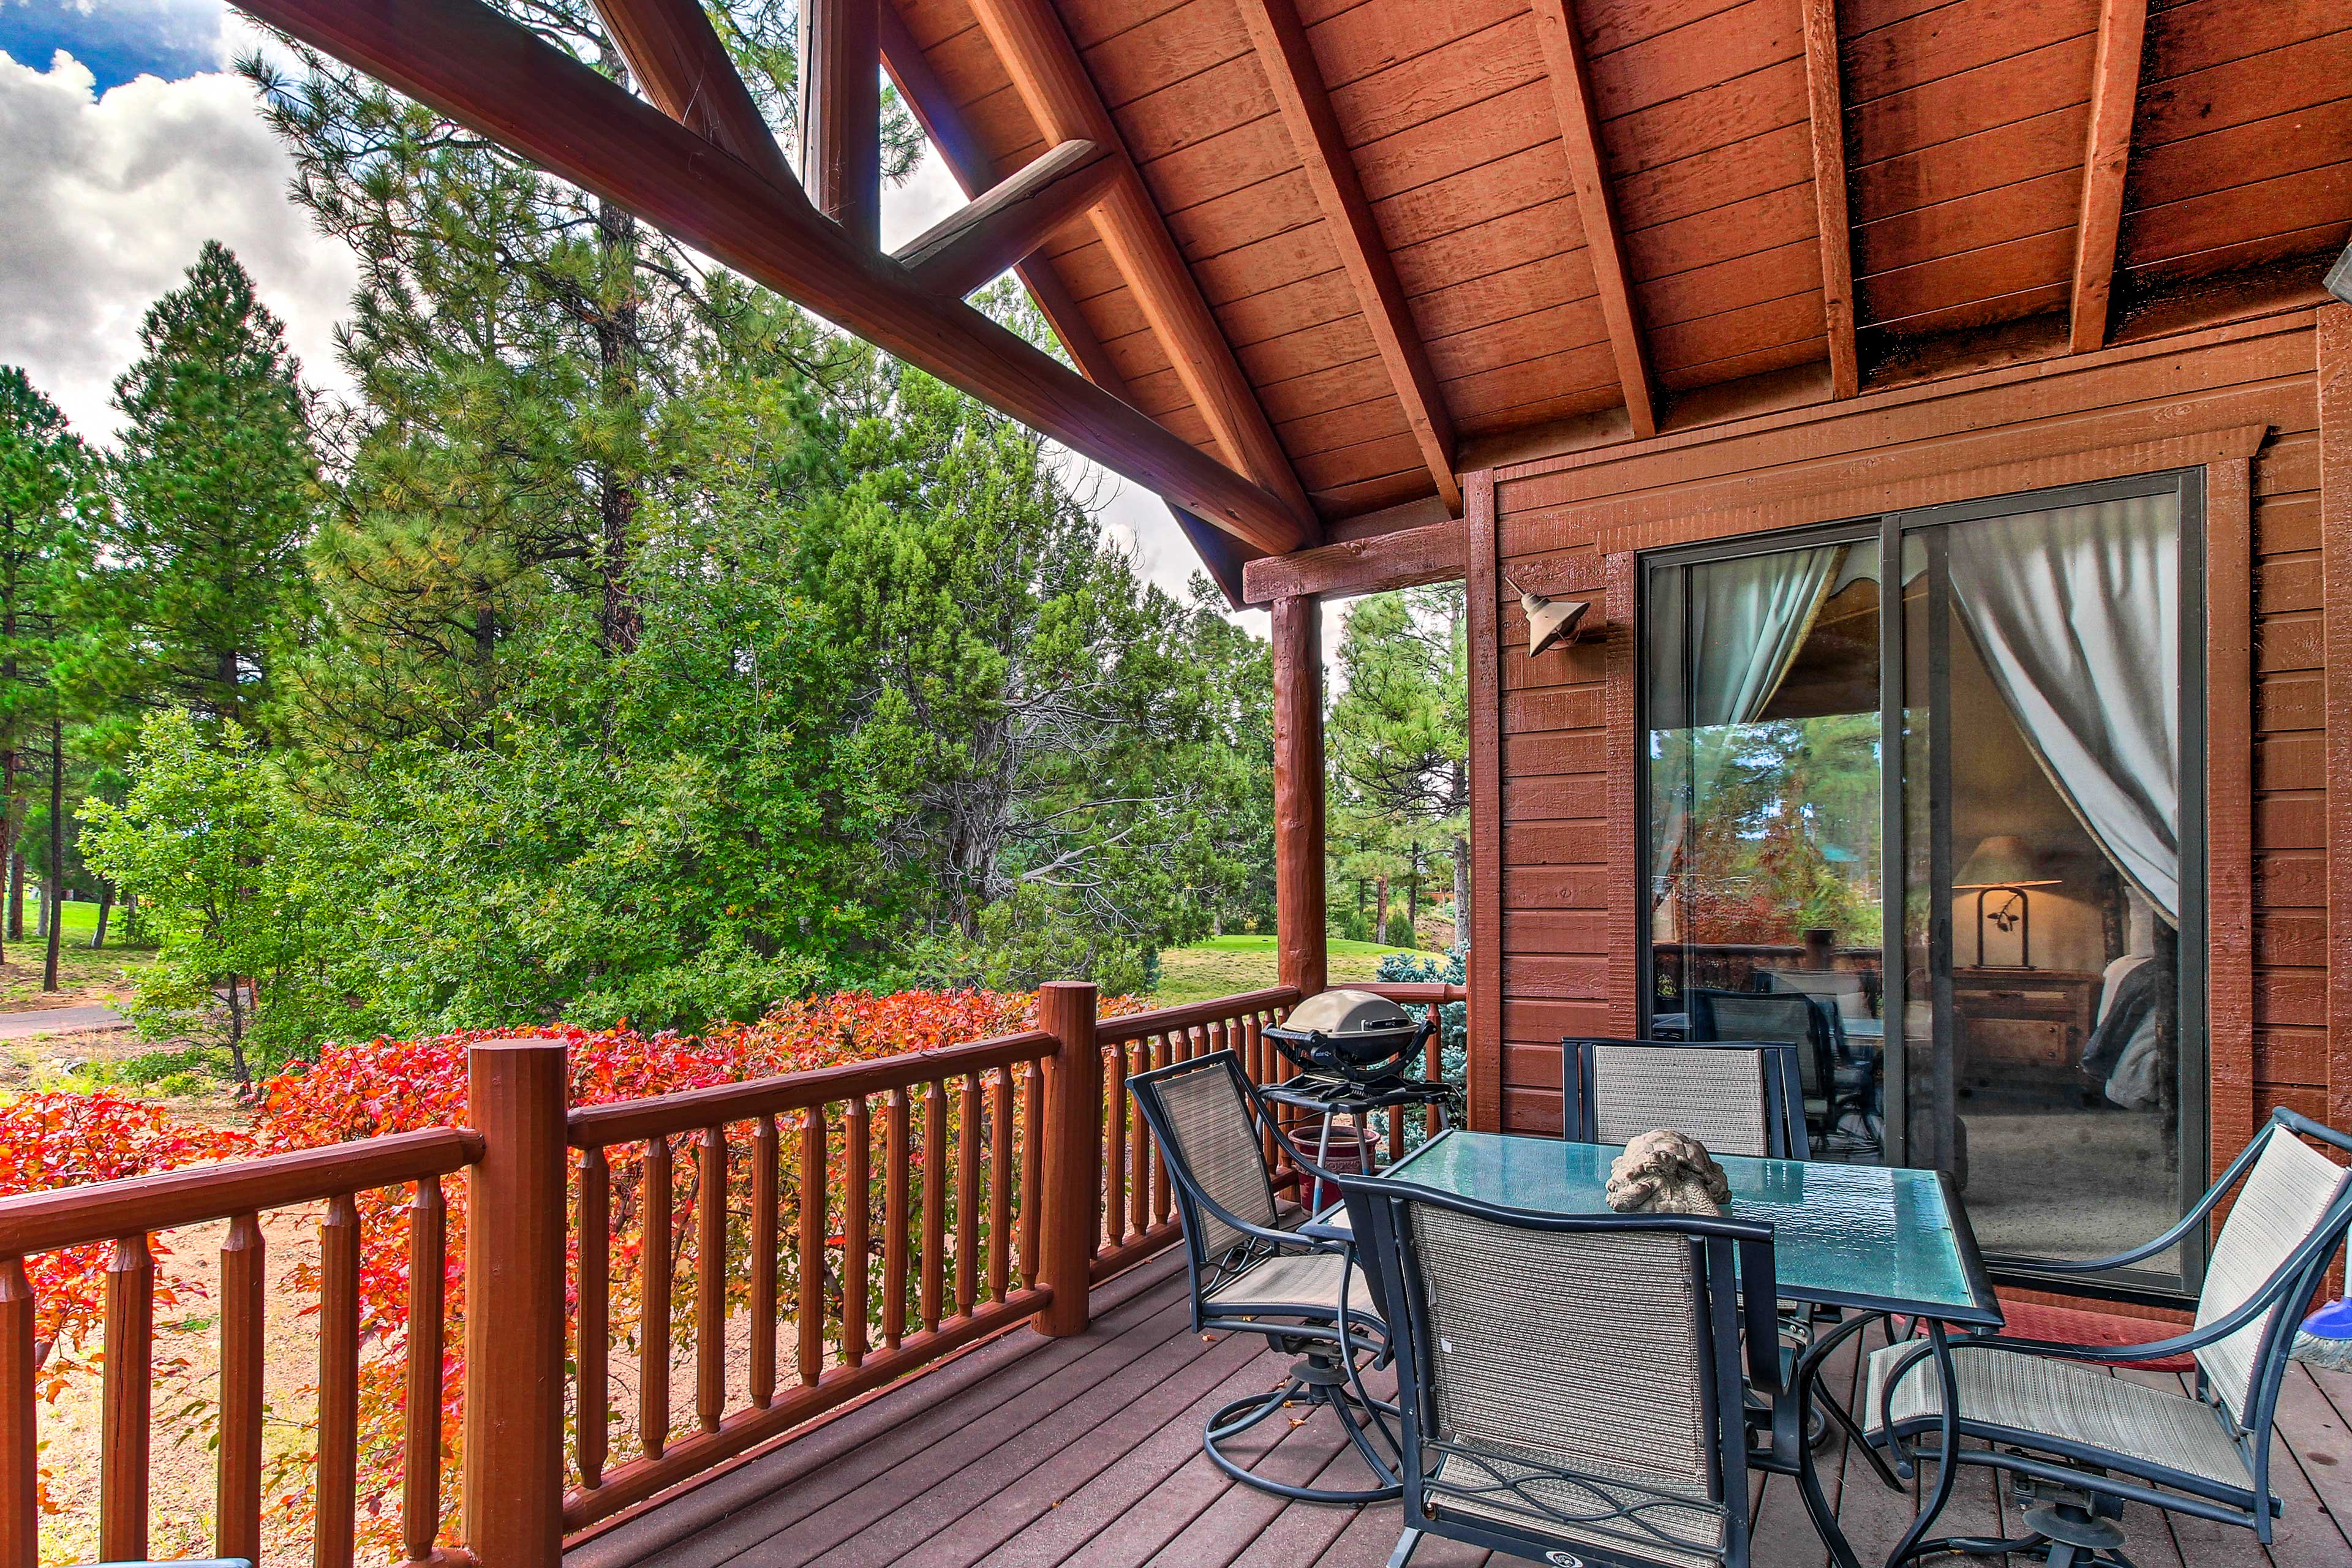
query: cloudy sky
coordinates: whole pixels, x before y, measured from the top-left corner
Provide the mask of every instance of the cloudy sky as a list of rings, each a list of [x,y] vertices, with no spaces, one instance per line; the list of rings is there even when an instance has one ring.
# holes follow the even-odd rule
[[[114,427],[110,384],[135,353],[138,324],[151,300],[174,285],[206,237],[226,242],[253,273],[264,301],[284,320],[309,381],[331,394],[346,384],[333,356],[333,324],[345,310],[356,271],[342,246],[316,235],[285,194],[291,168],[231,65],[257,35],[219,0],[0,0],[0,363],[21,364],[86,436],[103,439]],[[1147,575],[1180,595],[1197,561],[1159,500],[1136,486],[1096,470],[1091,487],[1114,533],[1133,542]],[[886,246],[913,237],[963,199],[935,156],[906,184],[885,193],[882,227]]]

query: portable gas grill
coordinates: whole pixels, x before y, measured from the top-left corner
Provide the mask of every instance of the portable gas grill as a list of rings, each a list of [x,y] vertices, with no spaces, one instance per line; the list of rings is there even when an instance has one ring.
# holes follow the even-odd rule
[[[1447,1087],[1408,1072],[1434,1044],[1435,1019],[1417,1020],[1398,1004],[1367,991],[1336,988],[1300,1002],[1280,1025],[1265,1027],[1264,1035],[1299,1072],[1262,1092],[1268,1100],[1304,1113],[1299,1121],[1320,1121],[1315,1163],[1328,1171],[1334,1127],[1347,1118],[1357,1147],[1357,1170],[1369,1173],[1374,1167],[1364,1118],[1379,1110],[1398,1114],[1415,1104],[1430,1108],[1433,1130],[1449,1124]],[[1321,1193],[1319,1182],[1310,1206],[1318,1209],[1337,1195]]]

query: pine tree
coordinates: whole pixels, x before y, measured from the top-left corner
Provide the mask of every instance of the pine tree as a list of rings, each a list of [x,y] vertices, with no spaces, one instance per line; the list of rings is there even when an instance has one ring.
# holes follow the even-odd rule
[[[1388,919],[1386,883],[1391,874],[1418,878],[1429,838],[1448,840],[1453,865],[1457,931],[1466,933],[1469,795],[1465,614],[1459,588],[1437,587],[1365,598],[1349,611],[1339,658],[1346,688],[1333,707],[1328,728],[1334,794],[1333,839],[1356,850],[1353,872],[1381,880],[1380,922]]]
[[[58,864],[65,763],[64,732],[78,671],[89,663],[82,645],[91,630],[79,601],[86,581],[90,535],[104,511],[97,463],[53,404],[15,366],[0,366],[0,826],[10,862],[23,856],[22,834],[27,813],[16,784],[37,752],[46,763],[51,795],[48,865]],[[45,989],[58,989],[56,921],[52,916]],[[44,878],[45,897],[54,900],[58,878],[53,873]]]
[[[319,463],[311,444],[309,400],[278,320],[257,300],[250,276],[225,246],[208,240],[183,287],[158,300],[142,324],[142,354],[115,384],[115,404],[126,419],[112,471],[116,502],[108,540],[108,601],[124,633],[122,681],[147,701],[189,706],[201,713],[252,725],[268,703],[276,663],[302,616],[306,583],[301,555],[319,501]]]

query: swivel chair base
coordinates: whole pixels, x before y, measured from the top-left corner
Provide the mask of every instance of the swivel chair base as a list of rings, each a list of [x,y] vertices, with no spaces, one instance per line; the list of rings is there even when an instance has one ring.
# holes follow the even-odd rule
[[[1398,1415],[1396,1406],[1358,1393],[1358,1376],[1339,1360],[1335,1346],[1309,1342],[1285,1341],[1281,1348],[1295,1353],[1304,1350],[1304,1358],[1294,1365],[1286,1383],[1267,1394],[1247,1396],[1221,1406],[1207,1418],[1203,1450],[1219,1468],[1237,1481],[1269,1494],[1305,1503],[1349,1506],[1398,1500],[1402,1496],[1397,1441],[1385,1419]],[[1328,1406],[1357,1451],[1381,1484],[1366,1489],[1331,1489],[1297,1486],[1259,1476],[1224,1450],[1223,1446],[1265,1420],[1298,1405]],[[1384,1455],[1370,1434],[1376,1434],[1388,1451]]]
[[[2044,1483],[2020,1481],[2013,1489],[2028,1535],[2011,1539],[1953,1537],[1920,1542],[1912,1555],[1916,1559],[1941,1552],[1975,1556],[2015,1555],[2042,1561],[2055,1568],[2137,1568],[2121,1549],[2126,1537],[2120,1524],[2120,1500]]]

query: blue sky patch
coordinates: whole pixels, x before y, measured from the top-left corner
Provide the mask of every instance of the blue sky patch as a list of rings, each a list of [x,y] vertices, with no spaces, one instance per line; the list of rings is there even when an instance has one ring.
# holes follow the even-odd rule
[[[225,6],[220,0],[0,0],[0,49],[22,65],[46,71],[56,51],[64,49],[91,70],[99,93],[147,74],[171,80],[221,68],[220,42]]]

